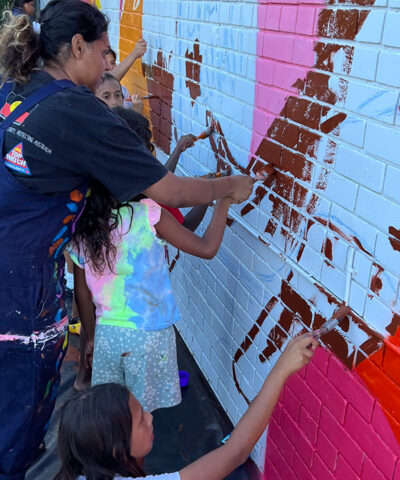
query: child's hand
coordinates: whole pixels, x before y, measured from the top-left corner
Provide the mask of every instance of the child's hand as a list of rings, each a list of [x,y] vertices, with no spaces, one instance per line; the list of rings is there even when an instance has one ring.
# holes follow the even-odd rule
[[[188,135],[184,135],[177,141],[177,146],[180,151],[180,152],[184,152],[187,148],[189,148],[193,146],[195,141],[196,141],[196,137],[195,136],[191,134],[186,134]]]
[[[132,109],[141,114],[143,110],[143,102],[138,94],[132,94],[131,97]]]
[[[141,57],[146,53],[147,47],[147,42],[142,38],[140,39],[139,39],[134,48],[132,53],[133,53],[136,58],[140,58]]]
[[[315,350],[319,344],[315,338],[310,332],[296,337],[289,341],[289,342],[285,349],[277,361],[273,369],[283,375],[285,379],[302,368],[303,366],[307,365],[314,354]]]

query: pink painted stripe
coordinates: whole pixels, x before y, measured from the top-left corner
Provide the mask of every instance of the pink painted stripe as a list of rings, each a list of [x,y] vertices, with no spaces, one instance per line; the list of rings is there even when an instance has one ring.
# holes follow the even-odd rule
[[[321,0],[309,2],[311,4],[298,6],[295,1],[282,3],[278,2],[264,3],[259,0],[257,24],[259,29],[257,37],[257,46],[256,85],[253,118],[253,135],[251,143],[251,156],[256,151],[262,138],[267,132],[272,123],[282,110],[289,95],[297,95],[297,89],[292,85],[299,79],[304,80],[315,63],[314,43],[320,38],[314,35],[319,11],[326,4]]]

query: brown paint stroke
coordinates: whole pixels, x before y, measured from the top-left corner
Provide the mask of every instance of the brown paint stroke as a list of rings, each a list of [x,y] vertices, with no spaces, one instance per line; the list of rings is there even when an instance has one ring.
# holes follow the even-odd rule
[[[327,318],[318,313],[313,314],[309,305],[288,283],[293,274],[291,270],[286,281],[282,279],[280,295],[271,298],[260,314],[256,322],[246,335],[245,339],[236,352],[232,364],[233,376],[236,388],[248,404],[249,400],[244,393],[237,380],[235,365],[248,350],[259,332],[265,320],[280,299],[284,308],[277,323],[271,330],[266,341],[267,345],[259,356],[261,364],[269,359],[274,352],[281,349],[295,323],[305,325],[313,330],[320,328]],[[370,328],[359,316],[352,312],[340,324],[340,329],[333,330],[321,337],[325,345],[329,347],[347,368],[351,369],[358,365],[365,357],[370,355],[382,347],[384,339]],[[369,337],[359,348],[357,352],[354,347],[349,350],[349,346],[344,336],[340,331],[349,332],[349,319]],[[319,285],[315,286],[328,297],[328,302],[339,307],[344,306],[337,299]],[[400,325],[400,315],[395,321]]]
[[[179,249],[175,257],[172,261],[170,266],[169,267],[169,272],[171,273],[176,265],[177,262],[180,257],[180,251]]]
[[[290,125],[292,121],[326,134],[335,131],[347,116],[343,113],[336,114],[324,121],[331,109],[307,99],[289,96],[279,117],[274,120],[267,133],[267,137],[262,140],[248,166],[243,172],[249,174],[254,173],[267,163],[272,163],[278,173],[274,176],[273,193],[268,197],[273,201],[272,216],[286,227],[293,217],[290,212],[292,208],[286,201],[304,209],[309,216],[314,215],[318,202],[318,195],[311,193],[311,199],[306,203],[308,188],[295,182],[299,175],[310,174],[300,179],[305,183],[311,178],[313,165],[309,167],[307,163],[301,159],[301,153],[315,158],[321,136],[302,127],[296,128]],[[307,302],[282,280],[280,298],[285,293],[285,307],[277,324],[271,331],[267,340],[267,346],[260,356],[260,361],[264,361],[282,345],[295,321],[310,322],[312,312]],[[353,312],[350,320],[369,336],[356,353],[355,348],[350,351],[346,340],[336,329],[323,337],[325,343],[348,368],[352,368],[381,347],[383,343],[383,337],[366,325],[364,321]],[[318,26],[318,35],[323,37],[354,40],[369,12],[363,12],[356,10],[337,10],[325,9],[320,14]],[[310,71],[305,80],[296,83],[300,93],[332,105],[346,97],[347,85],[344,80],[337,93],[331,91],[328,84],[330,76]],[[333,57],[339,50],[343,50],[345,59],[344,70],[350,72],[354,51],[353,47],[328,43],[322,41],[315,44],[316,61],[315,68],[333,73]],[[235,365],[251,344],[260,329],[251,329],[246,337],[247,341],[243,343],[236,353],[232,364],[236,387],[248,402],[236,380]],[[371,253],[365,249],[358,238],[346,234],[337,226],[323,219],[314,218],[349,242],[354,242],[363,252],[372,257]],[[265,194],[256,190],[256,195],[242,210],[242,215],[249,213]],[[319,328],[326,319],[319,314],[314,314],[312,328]],[[316,285],[332,304],[339,305],[338,300],[321,286]],[[276,230],[278,223],[270,218],[264,230],[273,234]],[[333,141],[325,163],[332,163],[336,146]],[[400,317],[396,314],[387,329],[393,331],[400,322]],[[321,191],[326,187],[327,171],[319,180]],[[296,233],[301,222],[292,221],[290,228]],[[304,240],[315,220],[310,218],[304,236]],[[306,320],[295,315],[301,306]],[[332,253],[329,245],[324,247],[327,257],[331,257]],[[297,260],[300,260],[304,247],[302,243]],[[373,0],[355,4],[373,5]],[[400,248],[399,236],[394,235],[396,244]],[[264,308],[264,315],[269,313],[270,309]],[[299,172],[298,164],[303,166],[303,171]],[[273,296],[273,307],[278,300]],[[391,233],[399,233],[392,227]],[[349,330],[349,325],[345,325],[345,330]]]
[[[328,260],[332,261],[333,254],[332,251],[332,242],[330,239],[326,239],[325,245],[324,248],[324,253],[325,255]]]
[[[278,301],[277,297],[272,297],[261,312],[258,317],[255,323],[248,333],[238,349],[235,354],[232,364],[233,377],[235,385],[238,391],[249,405],[250,402],[246,396],[242,390],[237,379],[235,365],[240,359],[247,351],[252,344],[255,338],[263,324],[265,320]]]
[[[173,74],[167,71],[167,62],[161,50],[157,51],[157,59],[153,65],[147,65],[142,63],[143,73],[147,78],[148,90],[150,94],[157,98],[150,98],[150,114],[153,131],[153,135],[154,143],[163,150],[165,154],[170,154],[170,150],[172,126],[172,117],[171,113],[174,78]]]
[[[200,53],[199,39],[196,38],[193,47],[193,52],[189,52],[187,48],[185,55],[186,60],[185,64],[186,68],[186,76],[189,80],[186,80],[186,86],[189,90],[190,96],[192,99],[191,103],[193,107],[195,99],[201,95],[200,78],[200,72],[202,60],[202,56]]]
[[[390,325],[386,327],[386,329],[389,333],[391,336],[395,336],[396,333],[400,325],[400,314],[396,313],[394,313],[392,319],[392,321]]]
[[[383,286],[382,281],[380,277],[384,270],[383,267],[375,263],[373,265],[376,269],[376,273],[372,275],[371,279],[370,286],[371,291],[378,295]]]
[[[327,133],[331,132],[336,129],[339,125],[339,124],[343,122],[347,116],[345,113],[340,113],[331,117],[324,122],[320,125],[320,129],[323,133]]]
[[[321,135],[335,131],[347,116],[343,113],[338,113],[325,120],[331,109],[313,101],[313,99],[327,103],[333,106],[339,101],[343,101],[347,93],[347,83],[344,79],[340,84],[338,92],[333,92],[329,87],[330,74],[333,70],[333,57],[339,50],[343,50],[345,59],[344,64],[344,69],[350,72],[354,51],[353,47],[328,43],[321,41],[315,44],[316,62],[315,68],[325,70],[328,74],[309,70],[304,81],[299,79],[295,84],[299,90],[299,95],[304,94],[307,98],[300,98],[296,96],[289,96],[279,116],[275,118],[268,130],[266,138],[262,139],[247,169],[246,173],[256,172],[264,163],[272,163],[274,167],[285,175],[288,189],[290,188],[289,182],[296,178],[304,183],[311,183],[314,165],[304,155],[315,158]],[[330,9],[324,9],[320,14],[318,25],[318,35],[330,38],[349,39],[354,39],[366,18],[360,11],[355,9],[342,11]],[[317,202],[312,206],[306,204],[308,189],[304,187],[297,187],[297,200],[296,207],[305,208],[310,215],[314,213]],[[241,211],[242,215],[246,215],[258,204],[263,196],[259,190],[255,196]],[[333,141],[324,161],[328,164],[332,163],[336,146]],[[295,126],[291,121],[322,133],[311,132],[306,128]],[[321,180],[321,187],[326,188],[326,183]],[[373,0],[369,0],[369,4],[374,4]]]
[[[400,251],[400,229],[396,229],[392,226],[390,226],[388,230],[390,235],[392,235],[392,237],[389,237],[389,240],[391,245],[394,250],[399,251]]]

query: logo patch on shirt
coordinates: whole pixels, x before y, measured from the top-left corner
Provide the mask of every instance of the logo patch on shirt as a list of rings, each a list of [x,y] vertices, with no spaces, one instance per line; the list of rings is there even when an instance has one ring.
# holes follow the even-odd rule
[[[10,103],[5,103],[3,107],[1,108],[0,113],[4,118],[7,118],[21,103],[21,101],[14,101],[13,103],[9,104]],[[19,125],[21,125],[26,119],[30,114],[30,112],[25,112],[18,118],[14,121]]]
[[[27,175],[31,175],[30,170],[23,156],[23,147],[22,142],[17,145],[9,152],[6,155],[4,159],[5,165],[9,168],[16,171]]]

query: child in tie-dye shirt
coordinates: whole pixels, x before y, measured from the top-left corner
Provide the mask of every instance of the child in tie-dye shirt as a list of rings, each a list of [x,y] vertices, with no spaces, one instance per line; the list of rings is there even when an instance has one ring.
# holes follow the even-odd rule
[[[183,226],[167,211],[148,198],[122,205],[117,203],[110,193],[100,186],[95,187],[80,220],[71,256],[75,263],[74,267],[76,297],[85,332],[89,336],[89,348],[94,335],[92,385],[113,382],[125,384],[149,412],[162,407],[174,406],[181,401],[173,325],[179,317],[169,281],[169,272],[165,261],[164,246],[166,242],[183,251],[196,256],[211,259],[217,252],[223,237],[230,202],[228,198],[217,202],[210,224],[202,238]],[[94,303],[96,323],[95,335],[94,335]]]

